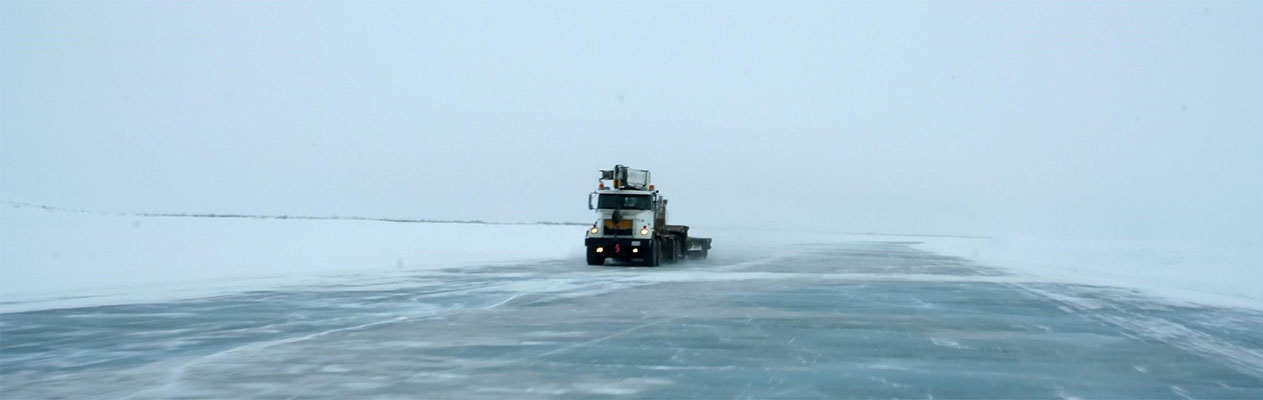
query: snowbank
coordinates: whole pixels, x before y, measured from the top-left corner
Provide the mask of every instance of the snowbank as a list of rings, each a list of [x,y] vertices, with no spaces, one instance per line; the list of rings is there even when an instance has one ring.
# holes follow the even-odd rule
[[[1216,306],[1263,309],[1263,252],[1256,246],[1159,240],[1131,241],[1089,241],[1051,240],[1017,237],[990,239],[966,239],[944,238],[924,239],[918,247],[930,251],[967,258],[1039,281],[1118,287],[1138,290],[1147,295],[1177,301]]]
[[[582,256],[583,227],[567,226],[422,223],[414,224],[380,222],[127,217],[43,212],[39,210],[8,208],[0,212],[0,312],[57,307],[175,299],[306,282],[334,281],[346,273],[391,271],[488,264]]]

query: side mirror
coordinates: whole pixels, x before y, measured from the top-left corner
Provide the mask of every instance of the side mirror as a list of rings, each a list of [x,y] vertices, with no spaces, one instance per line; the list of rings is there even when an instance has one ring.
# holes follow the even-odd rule
[[[597,193],[593,192],[589,194],[588,202],[588,206],[589,210],[594,210],[595,208],[592,201],[594,197]]]

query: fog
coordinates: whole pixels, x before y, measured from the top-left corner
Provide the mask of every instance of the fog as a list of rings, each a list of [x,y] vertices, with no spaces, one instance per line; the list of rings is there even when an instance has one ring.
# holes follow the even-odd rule
[[[493,4],[423,3],[5,2],[0,7],[0,199],[105,211],[246,213],[520,221],[588,221],[585,195],[596,187],[597,170],[621,163],[651,170],[658,188],[672,201],[672,221],[693,226],[813,231],[1045,236],[1092,239],[1165,238],[1259,242],[1263,219],[1263,136],[1263,6],[1253,2],[1109,3],[889,3]]]

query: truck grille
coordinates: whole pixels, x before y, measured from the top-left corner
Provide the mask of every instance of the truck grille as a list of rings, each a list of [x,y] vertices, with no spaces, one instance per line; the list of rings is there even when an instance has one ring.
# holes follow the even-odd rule
[[[616,225],[613,220],[607,219],[604,222],[604,233],[607,235],[622,235],[631,236],[634,228],[633,225],[633,221],[629,220],[620,220]]]

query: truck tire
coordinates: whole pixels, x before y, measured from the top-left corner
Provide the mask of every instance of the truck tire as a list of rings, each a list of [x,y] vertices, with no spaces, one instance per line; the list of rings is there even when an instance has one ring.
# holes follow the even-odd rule
[[[661,265],[662,253],[662,247],[661,243],[658,239],[654,239],[649,247],[649,251],[645,258],[644,263],[645,266],[656,267]]]
[[[675,262],[675,251],[676,247],[674,237],[670,236],[666,236],[659,240],[660,247],[659,254],[660,252],[659,259],[664,262],[669,263]]]
[[[604,265],[606,257],[593,251],[590,247],[587,252],[587,265],[599,266]]]
[[[688,255],[687,247],[688,241],[686,236],[676,234],[678,235],[673,235],[674,241],[672,260],[674,262],[686,259]]]

